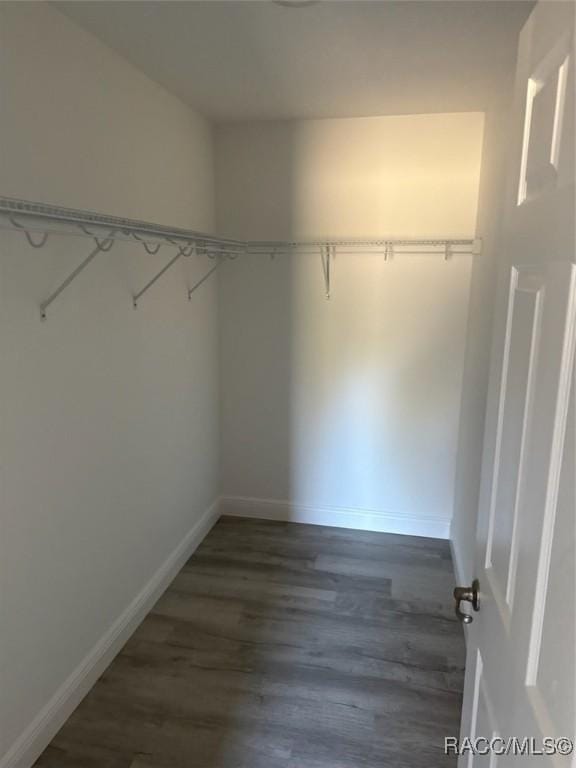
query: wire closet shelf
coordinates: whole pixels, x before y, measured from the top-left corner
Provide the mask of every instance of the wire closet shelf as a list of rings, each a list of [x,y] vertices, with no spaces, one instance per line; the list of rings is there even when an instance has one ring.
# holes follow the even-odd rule
[[[224,260],[232,260],[245,255],[267,255],[273,258],[296,252],[320,256],[326,298],[330,298],[332,260],[338,254],[381,253],[385,261],[398,255],[439,254],[448,260],[457,255],[475,255],[481,252],[481,241],[477,239],[456,238],[436,239],[377,238],[359,239],[320,239],[300,241],[245,241],[142,221],[101,214],[87,210],[74,209],[0,196],[0,229],[22,232],[32,248],[42,248],[51,236],[76,237],[91,239],[94,247],[77,266],[40,305],[40,318],[45,319],[48,308],[98,254],[108,252],[118,240],[140,245],[150,255],[157,255],[161,248],[171,248],[172,254],[155,275],[131,297],[135,309],[145,293],[180,259],[198,255],[214,260],[215,264],[188,290],[188,299],[215,272]]]

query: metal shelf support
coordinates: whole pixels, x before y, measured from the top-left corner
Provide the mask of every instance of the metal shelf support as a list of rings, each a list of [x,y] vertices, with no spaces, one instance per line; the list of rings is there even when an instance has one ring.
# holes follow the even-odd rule
[[[137,309],[139,299],[182,257],[189,257],[195,250],[195,243],[186,247],[178,246],[178,251],[176,255],[169,260],[159,272],[137,293],[133,297],[133,305],[134,309]]]
[[[220,262],[218,261],[214,267],[213,267],[188,290],[188,300],[190,301],[194,292],[219,268]]]
[[[335,246],[327,244],[321,248],[320,252],[325,288],[325,296],[328,301],[331,295],[331,261],[335,253]]]
[[[88,265],[99,253],[109,251],[114,243],[112,236],[107,239],[102,241],[95,237],[96,246],[88,255],[68,276],[50,295],[49,297],[40,304],[40,312],[41,320],[45,321],[48,308]]]

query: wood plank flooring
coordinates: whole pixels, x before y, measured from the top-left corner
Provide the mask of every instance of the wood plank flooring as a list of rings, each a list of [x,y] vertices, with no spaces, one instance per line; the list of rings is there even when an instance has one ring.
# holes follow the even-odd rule
[[[452,566],[447,541],[239,518],[222,518],[37,762],[37,768],[441,768],[456,763],[443,755],[444,735],[458,735],[463,680],[464,644],[462,630],[452,613]]]

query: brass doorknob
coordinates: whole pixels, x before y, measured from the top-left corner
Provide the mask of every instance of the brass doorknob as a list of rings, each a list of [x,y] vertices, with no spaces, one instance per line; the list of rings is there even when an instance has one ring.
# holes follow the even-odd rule
[[[468,624],[472,623],[473,619],[472,615],[463,612],[460,607],[461,602],[465,601],[471,603],[473,610],[477,612],[480,608],[479,583],[476,578],[469,587],[456,587],[454,590],[453,595],[456,602],[455,611],[457,617],[463,624]]]

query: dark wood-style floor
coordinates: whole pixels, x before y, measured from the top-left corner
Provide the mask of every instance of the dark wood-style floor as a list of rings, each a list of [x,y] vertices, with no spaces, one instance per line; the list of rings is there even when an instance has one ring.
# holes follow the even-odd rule
[[[464,660],[463,631],[451,614],[452,566],[447,542],[333,528],[222,517],[121,652],[36,763],[39,768],[437,768],[456,764],[443,755],[444,735],[458,735]]]

